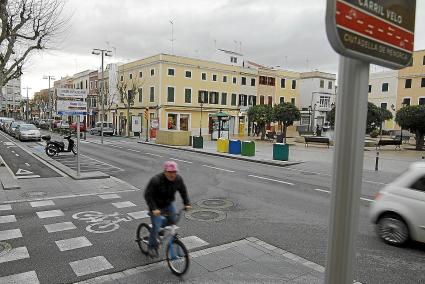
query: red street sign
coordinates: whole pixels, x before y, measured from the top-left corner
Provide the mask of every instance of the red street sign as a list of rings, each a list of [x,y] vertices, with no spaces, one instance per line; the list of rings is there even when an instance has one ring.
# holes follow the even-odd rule
[[[416,7],[416,0],[332,0],[328,0],[326,20],[326,25],[328,38],[333,48],[342,55],[355,58],[372,63],[392,68],[402,68],[410,64],[413,52],[414,44],[415,13]]]

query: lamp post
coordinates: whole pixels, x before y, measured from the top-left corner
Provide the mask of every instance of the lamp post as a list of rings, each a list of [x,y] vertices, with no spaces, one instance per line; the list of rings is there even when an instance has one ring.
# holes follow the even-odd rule
[[[48,103],[49,115],[49,119],[53,118],[52,117],[53,100],[53,96],[51,95],[50,88],[50,82],[51,80],[55,80],[55,77],[50,75],[47,75],[43,76],[43,79],[48,79],[49,84],[48,91]]]
[[[26,89],[26,109],[25,114],[26,120],[28,123],[28,119],[29,103],[28,90],[32,89],[33,88],[29,88],[28,86],[22,89]]]
[[[200,123],[199,136],[202,137],[202,122],[203,106],[203,99],[200,104],[201,112],[200,119]]]
[[[101,144],[103,144],[103,140],[104,132],[103,134],[104,112],[104,81],[103,83],[104,75],[104,57],[106,56],[110,56],[112,55],[108,53],[112,52],[110,50],[102,49],[93,49],[92,54],[97,55],[101,55],[101,82],[100,86],[101,106]]]

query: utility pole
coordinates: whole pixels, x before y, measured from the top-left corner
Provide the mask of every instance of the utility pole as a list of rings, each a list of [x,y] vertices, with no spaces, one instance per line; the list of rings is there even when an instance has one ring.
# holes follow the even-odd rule
[[[175,40],[174,37],[173,26],[174,24],[172,20],[169,21],[171,25],[172,30],[171,28],[172,35],[171,33],[171,41],[170,39],[171,43],[172,50],[171,54],[174,55],[174,49],[173,45]]]
[[[27,86],[28,87],[26,87],[22,89],[26,89],[26,109],[25,114],[26,120],[28,123],[28,117],[29,107],[29,103],[28,90],[33,89],[31,88]]]
[[[49,84],[48,91],[48,103],[49,115],[49,119],[52,119],[53,100],[53,96],[51,94],[50,89],[51,83],[50,85],[51,80],[55,80],[55,77],[50,75],[47,75],[43,76],[43,79],[48,79]]]
[[[103,131],[104,117],[104,81],[103,83],[104,75],[104,57],[106,56],[110,56],[111,51],[110,50],[102,49],[93,49],[92,54],[97,55],[101,55],[101,82],[100,86],[101,106],[101,144],[103,144],[103,139],[104,135]]]

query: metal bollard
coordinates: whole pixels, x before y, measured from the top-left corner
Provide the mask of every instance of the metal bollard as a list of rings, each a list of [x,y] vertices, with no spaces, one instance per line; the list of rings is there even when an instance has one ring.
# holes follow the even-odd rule
[[[375,169],[375,171],[378,171],[379,157],[379,151],[377,151],[376,154]]]

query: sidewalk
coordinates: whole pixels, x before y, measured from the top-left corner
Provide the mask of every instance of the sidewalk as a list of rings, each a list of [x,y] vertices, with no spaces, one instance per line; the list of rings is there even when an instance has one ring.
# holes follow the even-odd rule
[[[313,284],[324,282],[324,267],[281,249],[266,243],[254,237],[250,237],[242,240],[190,253],[190,264],[189,271],[182,277],[177,277],[172,274],[167,265],[166,261],[160,261],[149,265],[133,268],[120,272],[102,276],[80,282],[76,284],[88,284],[105,283],[109,284],[164,283],[261,283]]]

